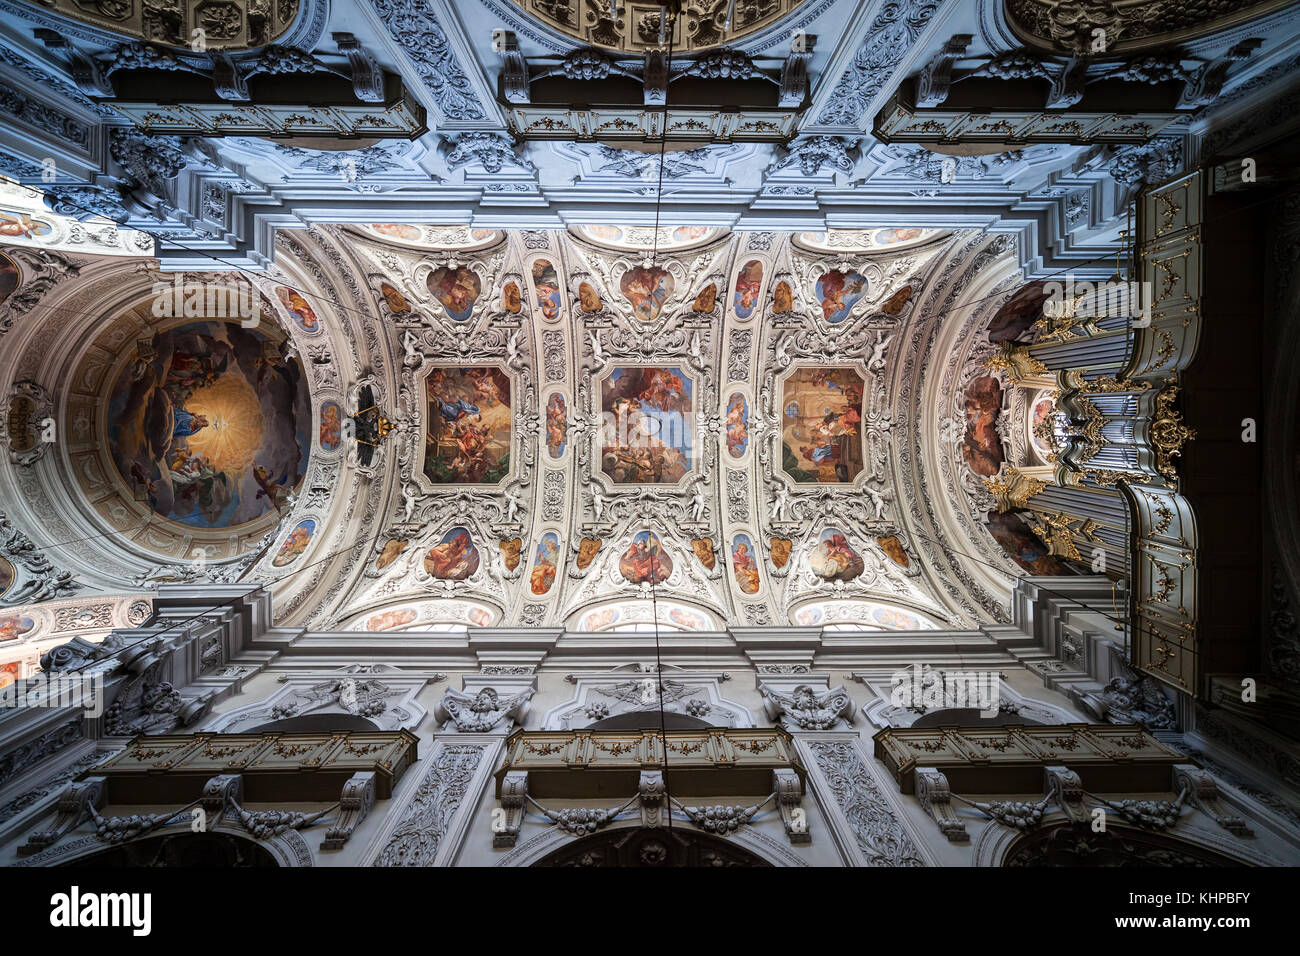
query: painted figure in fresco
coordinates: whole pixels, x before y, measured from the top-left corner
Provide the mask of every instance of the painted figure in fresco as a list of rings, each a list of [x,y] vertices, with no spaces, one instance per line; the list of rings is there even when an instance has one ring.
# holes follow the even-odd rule
[[[745,319],[750,317],[758,301],[762,280],[762,264],[757,260],[751,260],[745,263],[737,277],[734,295],[734,306],[737,317]]]
[[[534,262],[532,269],[532,275],[539,308],[546,319],[553,319],[558,316],[560,308],[560,285],[555,268],[548,260],[540,259]]]
[[[331,402],[322,406],[319,433],[319,439],[322,449],[330,451],[336,449],[341,442],[342,413],[339,405]]]
[[[24,212],[7,212],[0,209],[0,237],[32,239],[49,234],[52,230],[49,224],[34,219]]]
[[[742,456],[747,448],[748,438],[748,410],[746,401],[743,395],[734,394],[729,404],[725,421],[727,448],[733,458],[738,458]]]
[[[273,566],[278,567],[286,566],[296,560],[307,548],[315,529],[315,521],[305,520],[295,527],[289,534],[273,562]]]
[[[285,308],[296,320],[305,331],[315,331],[318,327],[319,323],[313,309],[304,297],[296,291],[284,286],[277,286],[275,290],[277,297]]]
[[[436,270],[429,275],[426,281],[427,288],[443,306],[454,321],[463,322],[470,318],[474,305],[477,301],[481,291],[481,281],[477,274],[466,268],[462,267],[451,269],[444,267]]]
[[[788,283],[783,280],[777,284],[774,294],[773,312],[782,314],[790,312],[793,308],[792,291]]]
[[[858,373],[848,369],[823,367],[815,369],[800,369],[784,382],[783,463],[787,473],[798,482],[822,481],[851,482],[863,469],[861,436],[863,383]]]
[[[0,253],[0,304],[2,304],[17,287],[22,279],[17,265],[6,256]]]
[[[558,538],[554,533],[545,534],[539,543],[535,559],[535,564],[530,576],[530,588],[533,594],[543,595],[549,592],[557,573],[559,543]]]
[[[370,224],[373,230],[387,237],[411,241],[420,240],[421,232],[417,227],[407,224],[390,224]]]
[[[505,373],[497,368],[435,368],[426,379],[429,413],[424,470],[427,477],[438,483],[496,483],[508,472],[510,447],[510,385]]]
[[[440,543],[430,549],[424,559],[425,569],[434,577],[447,580],[463,580],[471,575],[479,568],[479,554],[467,530],[463,528],[455,528],[448,532]]]
[[[852,308],[866,291],[867,280],[855,271],[846,275],[836,269],[822,275],[816,284],[816,292],[822,304],[824,318],[828,323],[837,324],[845,319]]]
[[[151,508],[162,517],[201,528],[231,527],[251,521],[277,507],[304,477],[311,444],[311,409],[300,366],[282,354],[281,348],[257,331],[233,323],[200,321],[179,326],[138,341],[135,357],[120,371],[108,399],[108,447],[120,474],[135,496],[146,493]],[[280,487],[276,495],[265,494],[272,476]],[[259,481],[256,465],[266,472]]]
[[[674,289],[674,280],[666,270],[657,267],[653,268],[638,266],[626,272],[620,281],[620,288],[626,298],[632,305],[637,318],[644,322],[650,322],[657,318],[665,302]]]
[[[402,314],[410,311],[410,307],[402,293],[393,286],[385,282],[380,284],[380,290],[386,301],[391,311],[395,314]]]
[[[692,428],[693,423],[691,385],[679,369],[658,367],[626,367],[615,369],[602,385],[602,409],[606,417],[601,457],[603,471],[616,483],[676,483],[691,468]]]
[[[508,313],[517,314],[522,308],[521,294],[518,285],[512,281],[506,283],[502,291],[502,306]]]
[[[557,392],[551,395],[547,404],[546,431],[546,441],[549,453],[552,458],[558,458],[563,454],[567,441],[566,437],[567,429],[567,408],[563,394]]]
[[[603,304],[599,296],[594,289],[589,283],[584,281],[579,285],[579,295],[581,308],[587,312],[599,312],[603,308]]]
[[[732,554],[732,562],[738,585],[744,594],[754,594],[759,590],[760,582],[759,573],[755,556],[747,536],[739,534],[733,543]]]
[[[710,283],[698,294],[693,305],[693,311],[697,312],[708,313],[714,310],[716,301],[717,289],[713,283]]]
[[[673,566],[671,558],[663,551],[659,538],[651,532],[640,532],[635,537],[631,545],[620,560],[620,571],[625,579],[633,583],[646,583],[661,584],[671,575]]]
[[[821,535],[821,539],[810,557],[810,566],[815,574],[826,580],[835,581],[849,581],[860,575],[865,567],[863,559],[851,546],[843,534],[833,529],[829,529]]]

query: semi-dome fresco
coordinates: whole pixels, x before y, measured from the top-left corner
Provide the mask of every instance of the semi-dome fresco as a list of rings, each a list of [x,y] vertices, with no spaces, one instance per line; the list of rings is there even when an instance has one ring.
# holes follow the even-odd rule
[[[1019,904],[991,940],[1121,919],[1259,918],[1279,893],[1215,904],[1171,902],[1169,890],[1224,893],[1210,867],[1300,865],[1300,513],[1300,175],[1300,3],[1280,0],[197,0],[0,0],[0,868],[349,868],[347,903],[365,909],[377,867],[844,867],[981,870],[981,894],[940,894],[939,932],[985,921],[1000,868],[1049,867],[1068,908]],[[153,935],[166,937],[206,886],[173,879],[158,883]],[[295,879],[246,885],[312,945]],[[1117,890],[1088,874],[1098,865],[1189,871]],[[11,913],[47,912],[31,878],[6,897]],[[681,923],[676,881],[667,881],[661,922]],[[93,713],[63,692],[93,685]]]
[[[287,355],[285,347],[258,331],[231,322],[186,322],[136,340],[133,352],[121,366],[106,396],[106,446],[121,480],[161,518],[200,528],[237,528],[269,512],[282,512],[306,473],[312,444],[312,415],[308,390],[299,361]]]

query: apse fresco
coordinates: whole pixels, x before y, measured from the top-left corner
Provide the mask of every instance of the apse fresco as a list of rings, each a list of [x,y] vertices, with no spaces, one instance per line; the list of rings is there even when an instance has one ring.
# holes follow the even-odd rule
[[[476,273],[464,267],[450,268],[442,267],[429,274],[426,283],[430,292],[445,309],[452,319],[459,322],[468,321],[481,292],[481,281]]]
[[[559,560],[559,539],[555,532],[547,532],[540,540],[536,550],[533,569],[530,576],[530,589],[534,595],[545,595],[551,590],[557,573]]]
[[[305,297],[297,291],[287,286],[277,285],[274,290],[276,297],[301,329],[307,332],[317,332],[320,327],[320,322],[313,308]]]
[[[602,383],[603,440],[602,453],[602,471],[616,483],[676,483],[691,469],[693,448],[693,384],[679,367],[618,367]]]
[[[272,563],[274,567],[283,567],[293,563],[305,552],[316,530],[316,522],[312,519],[304,519],[295,526],[282,545]]]
[[[428,415],[424,475],[437,484],[494,484],[508,474],[510,466],[511,414],[511,385],[509,377],[500,369],[492,367],[439,368],[432,369],[426,380]]]
[[[1032,575],[1069,575],[1078,573],[1069,563],[1049,553],[1048,546],[1037,536],[1023,519],[1013,512],[999,513],[994,510],[987,513],[987,525],[989,532],[1013,561]]]
[[[560,282],[555,268],[551,262],[545,259],[538,259],[533,263],[532,278],[539,308],[546,319],[553,319],[558,317],[561,306]]]
[[[546,410],[546,444],[551,458],[557,459],[562,456],[567,445],[567,407],[565,398],[562,393],[557,392],[552,394],[548,400]]]
[[[135,356],[120,371],[107,399],[107,447],[119,473],[137,501],[146,502],[157,515],[198,528],[233,528],[282,508],[307,471],[312,422],[308,391],[300,365],[285,355],[285,344],[275,344],[260,332],[231,323],[214,321],[189,323],[137,340]]]
[[[736,316],[741,319],[749,319],[758,303],[763,273],[762,263],[758,260],[748,260],[738,273],[734,293],[734,308]]]
[[[966,428],[962,444],[963,458],[975,474],[984,477],[990,477],[997,474],[1004,460],[1004,454],[1000,438],[996,430],[996,421],[1001,411],[1002,389],[997,379],[991,376],[983,376],[973,380],[968,387],[964,399],[966,419]]]
[[[0,304],[4,303],[21,282],[21,274],[16,264],[8,257],[0,253]]]
[[[644,322],[654,321],[658,316],[667,298],[672,294],[674,287],[673,277],[666,270],[657,267],[651,268],[637,266],[625,273],[620,281],[620,289],[624,296],[631,304],[637,318]]]
[[[448,531],[439,542],[427,552],[423,560],[425,570],[435,578],[446,580],[463,580],[474,574],[478,569],[480,562],[480,554],[473,542],[469,531],[464,527],[455,527]]]
[[[744,594],[754,594],[759,590],[760,580],[755,551],[750,537],[745,534],[737,534],[733,539],[731,551],[732,568],[739,588]]]
[[[824,320],[831,324],[837,324],[843,321],[867,290],[867,280],[860,273],[853,271],[846,273],[836,270],[832,270],[820,276],[815,285],[815,295],[822,308]]]
[[[1031,338],[1027,334],[1034,323],[1043,317],[1043,304],[1046,300],[1045,281],[1030,282],[1022,287],[1003,304],[990,320],[987,328],[990,342],[997,343],[1005,341],[1027,341]]]
[[[323,451],[334,451],[340,446],[342,439],[342,423],[343,415],[341,407],[337,402],[329,401],[322,403],[320,409],[319,442]]]
[[[851,368],[799,368],[784,382],[782,431],[784,471],[796,482],[851,482],[863,469],[862,407],[864,382]]]
[[[579,302],[583,311],[590,312],[597,312],[601,311],[603,307],[603,303],[600,297],[591,284],[585,281],[580,283],[578,291],[579,293]]]
[[[672,558],[664,551],[657,535],[650,531],[643,531],[635,535],[628,549],[620,559],[619,566],[620,573],[628,581],[635,584],[662,584],[671,574],[674,566]]]
[[[30,632],[35,626],[32,618],[14,614],[0,616],[0,642],[3,642],[16,639]]]
[[[417,613],[413,608],[400,608],[377,613],[368,618],[365,624],[365,631],[385,631],[404,626],[414,621]]]
[[[827,528],[821,534],[809,558],[809,566],[815,574],[825,580],[848,582],[859,576],[865,569],[863,558],[851,547],[846,537],[838,528]]]
[[[749,440],[749,407],[745,396],[740,393],[733,393],[729,400],[725,420],[725,430],[727,449],[733,460],[742,457],[747,449]]]

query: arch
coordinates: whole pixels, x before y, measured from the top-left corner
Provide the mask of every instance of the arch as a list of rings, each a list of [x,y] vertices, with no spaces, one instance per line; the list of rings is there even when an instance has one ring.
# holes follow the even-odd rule
[[[675,824],[672,833],[687,833],[700,836],[722,846],[729,852],[749,855],[761,861],[750,865],[781,867],[801,867],[809,865],[781,842],[757,831],[752,827],[747,827],[727,837],[708,836]],[[546,858],[554,856],[579,840],[556,827],[550,827],[538,835],[518,845],[504,856],[496,865],[500,867],[527,867],[537,865]],[[640,832],[644,834],[667,834],[667,828],[660,830],[642,828],[638,819],[613,824],[595,837],[609,838],[628,831]],[[551,862],[542,865],[564,865]]]
[[[1193,821],[1180,821],[1172,832],[1158,833],[1121,823],[1109,822],[1105,833],[1094,833],[1089,824],[1073,824],[1059,811],[1046,816],[1039,827],[1026,833],[991,820],[973,843],[973,865],[979,867],[1018,866],[1143,866],[1166,867],[1206,866],[1282,866],[1282,862],[1224,831],[1203,826]]]
[[[75,858],[61,865],[66,867],[129,868],[165,867],[170,868],[274,868],[280,865],[273,854],[255,841],[228,833],[212,832],[181,832],[152,836],[122,844],[109,845],[99,851]]]
[[[312,853],[304,837],[295,830],[287,830],[278,835],[261,840],[253,840],[246,831],[222,820],[209,828],[207,833],[226,836],[254,844],[271,858],[273,865],[281,867],[309,867],[313,865]],[[96,855],[110,847],[93,832],[74,839],[68,839],[40,853],[16,862],[14,866],[54,866],[85,865],[139,865],[95,863]],[[192,833],[189,822],[167,825],[120,846],[172,836],[188,835]]]

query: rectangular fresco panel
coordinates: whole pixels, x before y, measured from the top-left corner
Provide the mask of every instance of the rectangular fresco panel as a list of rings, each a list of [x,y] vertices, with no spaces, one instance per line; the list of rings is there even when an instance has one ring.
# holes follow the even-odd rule
[[[794,481],[804,483],[815,482],[840,483],[853,481],[863,469],[862,408],[864,383],[858,372],[845,368],[800,368],[784,381],[782,411],[783,468]]]
[[[614,369],[602,385],[602,470],[614,483],[675,484],[691,469],[693,452],[693,382],[677,367],[622,367]]]
[[[424,474],[433,482],[441,484],[496,484],[509,473],[511,444],[511,382],[503,370],[491,367],[433,368],[426,380],[428,415]]]

